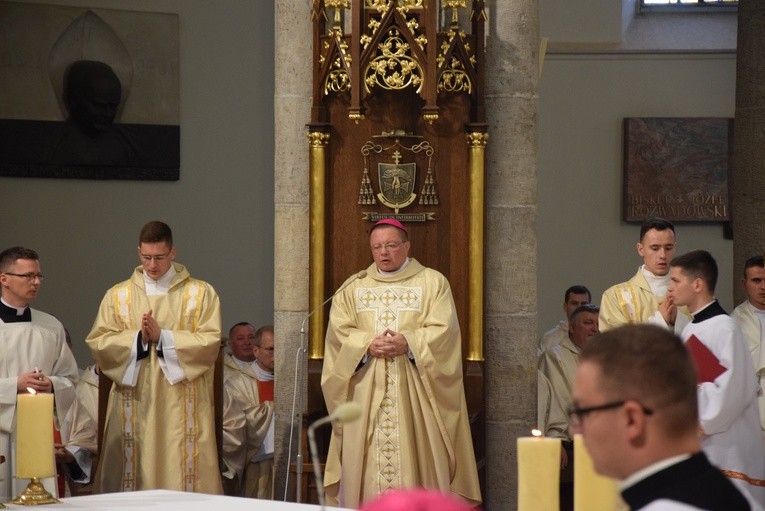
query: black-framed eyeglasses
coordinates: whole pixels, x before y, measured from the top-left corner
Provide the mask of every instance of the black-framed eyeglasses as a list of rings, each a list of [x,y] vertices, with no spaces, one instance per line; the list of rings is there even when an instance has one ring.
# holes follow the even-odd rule
[[[604,411],[618,408],[624,405],[628,400],[621,400],[595,406],[581,408],[575,405],[570,406],[567,410],[567,414],[571,425],[577,427],[581,425],[585,417],[593,412],[600,411]],[[646,415],[653,415],[653,410],[645,406],[641,405],[643,413]]]
[[[46,277],[41,273],[32,273],[20,274],[8,272],[2,272],[7,275],[23,278],[28,281],[34,280],[35,278],[43,281]]]

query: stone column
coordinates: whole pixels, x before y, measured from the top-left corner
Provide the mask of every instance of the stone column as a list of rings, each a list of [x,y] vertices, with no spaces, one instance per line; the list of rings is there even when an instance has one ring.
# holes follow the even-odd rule
[[[275,6],[275,182],[274,199],[275,245],[274,308],[276,371],[275,393],[276,413],[275,444],[275,496],[278,501],[284,499],[285,481],[290,461],[288,454],[297,351],[300,347],[300,325],[306,313],[308,302],[309,229],[308,224],[309,216],[308,143],[306,125],[310,120],[312,70],[310,4],[307,0],[277,0]],[[301,428],[297,423],[293,436],[291,460],[295,459],[296,440]],[[294,487],[295,480],[291,474],[290,485]],[[305,387],[298,390],[305,395]]]
[[[536,403],[537,261],[536,247],[537,185],[537,141],[536,129],[538,94],[538,17],[536,0],[498,0],[490,3],[487,30],[486,110],[489,129],[486,198],[486,296],[485,319],[486,416],[486,470],[485,509],[509,510],[517,508],[517,468],[516,436],[527,436],[536,422]]]
[[[761,0],[740,0],[738,8],[738,27],[735,118],[734,125],[734,152],[731,185],[731,198],[734,241],[734,295],[736,304],[746,298],[738,283],[743,273],[744,261],[750,256],[763,253],[765,246],[765,203],[762,199],[762,192],[765,188],[765,3]]]

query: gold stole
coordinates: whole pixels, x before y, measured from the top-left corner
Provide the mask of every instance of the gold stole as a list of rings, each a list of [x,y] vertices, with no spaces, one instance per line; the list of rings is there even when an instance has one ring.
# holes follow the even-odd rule
[[[134,407],[134,388],[119,385],[115,383],[115,390],[121,395],[123,464],[122,471],[122,491],[134,491],[136,487],[137,454],[134,445],[135,418]],[[196,441],[198,436],[195,409],[196,405],[196,397],[194,385],[185,380],[184,384],[184,421],[186,425],[185,446],[182,460],[186,491],[193,493],[197,472]],[[198,280],[189,277],[184,285],[181,324],[183,330],[194,331],[198,325],[204,288]],[[133,320],[131,295],[132,281],[128,280],[115,288],[113,299],[124,329],[138,329]]]

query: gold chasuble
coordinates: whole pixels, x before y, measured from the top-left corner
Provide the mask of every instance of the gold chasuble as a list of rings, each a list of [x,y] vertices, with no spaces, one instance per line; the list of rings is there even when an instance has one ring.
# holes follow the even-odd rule
[[[102,372],[115,382],[109,400],[101,458],[95,480],[97,493],[155,489],[163,489],[218,494],[222,493],[215,434],[213,384],[214,364],[219,353],[220,337],[220,307],[218,295],[209,284],[191,277],[183,265],[172,263],[176,273],[166,294],[146,296],[142,266],[137,268],[129,280],[118,284],[106,293],[87,342]],[[162,330],[163,338],[167,330],[172,337],[172,348],[165,348],[162,354],[150,344],[146,358],[136,360],[137,334],[141,326],[142,315],[151,309]],[[170,359],[178,361],[174,368]]]
[[[480,491],[463,386],[461,335],[449,283],[443,275],[411,259],[407,267],[395,275],[382,276],[373,263],[367,270],[367,276],[352,283],[333,300],[326,339],[322,381],[324,397],[330,414],[341,403],[353,400],[363,407],[361,418],[355,422],[333,426],[324,480],[328,504],[354,508],[390,489],[424,487],[452,493],[476,504],[481,502]],[[391,359],[366,357],[372,338],[388,328],[405,335],[411,352]]]

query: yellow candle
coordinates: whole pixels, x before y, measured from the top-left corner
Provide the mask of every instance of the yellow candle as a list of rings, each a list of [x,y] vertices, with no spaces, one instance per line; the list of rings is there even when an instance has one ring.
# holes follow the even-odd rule
[[[518,463],[518,511],[559,511],[559,487],[561,455],[561,440],[554,438],[539,437],[522,437],[517,439]]]
[[[582,436],[578,434],[574,436],[574,511],[611,511],[615,510],[620,499],[616,480],[599,475],[595,472],[592,459],[584,444]]]
[[[18,394],[17,399],[16,446],[16,477],[28,479],[34,477],[41,478],[55,476],[55,468],[53,452],[53,413],[54,395],[49,393],[40,393],[38,394]]]

